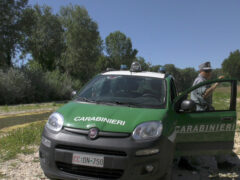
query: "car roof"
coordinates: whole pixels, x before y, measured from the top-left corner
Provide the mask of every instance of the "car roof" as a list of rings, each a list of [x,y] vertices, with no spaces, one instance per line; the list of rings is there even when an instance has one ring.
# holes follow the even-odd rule
[[[153,72],[141,71],[143,72],[138,72],[122,71],[110,71],[102,73],[102,75],[128,75],[135,76],[150,77],[161,78],[165,78],[165,74],[161,73]]]

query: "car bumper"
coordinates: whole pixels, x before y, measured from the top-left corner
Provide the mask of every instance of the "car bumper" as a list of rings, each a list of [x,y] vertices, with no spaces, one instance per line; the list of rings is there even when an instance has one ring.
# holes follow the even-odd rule
[[[97,180],[112,179],[127,180],[129,179],[134,180],[157,179],[164,175],[168,168],[172,160],[174,148],[174,144],[162,135],[158,140],[153,141],[137,142],[132,139],[132,137],[121,138],[101,137],[95,140],[89,140],[87,136],[68,132],[64,130],[56,134],[51,132],[45,128],[42,136],[51,141],[51,146],[49,147],[41,143],[39,151],[41,166],[44,172],[48,177],[60,179],[77,179],[81,180],[90,179]],[[74,153],[78,153],[82,152],[90,154],[104,156],[104,167],[100,168],[72,164],[72,158]],[[159,149],[159,153],[146,156],[136,156],[137,151],[145,149],[154,149]],[[154,169],[150,172],[145,168],[150,166]]]

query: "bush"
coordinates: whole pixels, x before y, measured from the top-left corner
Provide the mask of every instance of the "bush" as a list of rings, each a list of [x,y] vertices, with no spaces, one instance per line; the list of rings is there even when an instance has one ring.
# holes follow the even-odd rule
[[[30,97],[28,95],[30,94],[31,90],[31,81],[27,78],[25,77],[24,73],[17,69],[10,68],[7,72],[0,71],[0,95],[1,93],[0,102],[2,104],[12,104],[17,103],[28,102]]]
[[[24,72],[26,77],[30,79],[31,83],[31,92],[30,96],[31,98],[31,102],[44,102],[49,101],[48,88],[47,84],[46,84],[44,76],[45,76],[43,71],[41,70],[31,70],[25,69]]]
[[[58,71],[57,70],[55,71],[46,73],[44,78],[45,80],[45,82],[48,88],[49,98],[52,100],[63,100],[70,99],[71,97],[72,88],[72,84],[73,84],[71,79],[66,73],[62,74]]]
[[[14,104],[25,103],[42,102],[60,100],[69,100],[71,97],[71,91],[80,89],[81,83],[77,80],[72,80],[70,76],[65,73],[61,73],[57,70],[50,72],[43,72],[40,68],[32,69],[27,68],[23,69],[15,69],[11,68],[5,71],[0,70],[0,104]]]

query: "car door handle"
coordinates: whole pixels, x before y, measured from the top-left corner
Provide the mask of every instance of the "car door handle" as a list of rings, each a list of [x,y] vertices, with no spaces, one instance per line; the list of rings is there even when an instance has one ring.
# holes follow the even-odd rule
[[[222,117],[221,120],[225,121],[229,121],[233,120],[233,117]]]

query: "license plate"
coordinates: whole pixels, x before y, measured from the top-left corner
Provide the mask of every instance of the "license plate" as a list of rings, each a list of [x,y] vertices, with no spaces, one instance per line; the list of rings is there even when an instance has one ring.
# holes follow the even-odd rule
[[[88,166],[95,167],[103,167],[104,165],[104,157],[102,156],[97,155],[83,154],[77,153],[75,154],[74,152],[72,159],[72,164]]]

